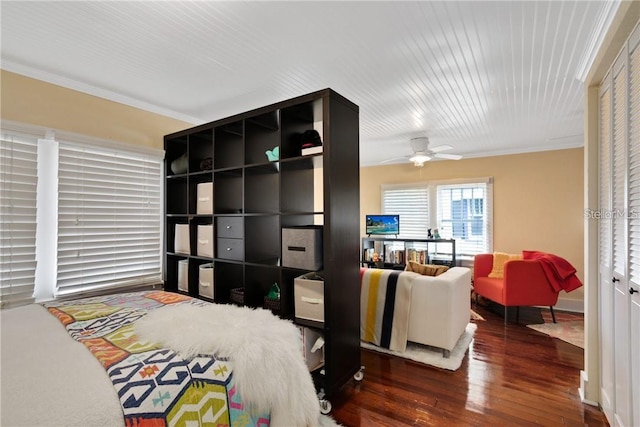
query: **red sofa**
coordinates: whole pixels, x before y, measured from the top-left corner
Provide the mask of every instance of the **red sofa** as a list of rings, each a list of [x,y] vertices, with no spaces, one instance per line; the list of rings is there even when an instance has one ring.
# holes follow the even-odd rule
[[[479,295],[505,306],[505,325],[507,321],[507,307],[532,306],[550,306],[554,324],[556,322],[553,307],[557,302],[559,293],[554,288],[548,279],[539,260],[529,259],[510,260],[504,263],[504,274],[502,279],[487,277],[493,268],[493,254],[481,254],[475,256],[473,276],[473,288],[476,295],[476,304]],[[518,309],[516,317],[516,323],[518,320]]]

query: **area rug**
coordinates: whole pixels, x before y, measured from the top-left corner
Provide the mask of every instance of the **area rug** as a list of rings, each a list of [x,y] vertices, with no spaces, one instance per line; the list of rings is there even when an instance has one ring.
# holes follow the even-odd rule
[[[526,326],[530,328],[553,337],[564,341],[584,349],[584,320],[578,320],[576,321],[570,321],[555,323],[531,324]]]
[[[473,310],[471,308],[470,313],[470,319],[476,321],[485,321],[485,319],[479,314]]]
[[[372,344],[361,341],[361,347],[378,352],[388,354],[418,362],[428,365],[453,371],[459,368],[473,338],[477,325],[473,323],[469,323],[456,345],[451,351],[449,358],[444,358],[442,349],[409,342],[406,351],[400,352],[390,350],[376,346]]]

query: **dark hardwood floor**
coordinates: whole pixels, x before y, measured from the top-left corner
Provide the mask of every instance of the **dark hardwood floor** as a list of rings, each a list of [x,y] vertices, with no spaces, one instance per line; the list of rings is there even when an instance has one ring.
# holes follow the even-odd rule
[[[502,307],[481,302],[478,307],[472,304],[472,308],[486,320],[475,321],[478,327],[473,340],[460,368],[454,372],[431,367],[403,359],[366,350],[362,350],[362,362],[365,367],[364,380],[360,383],[350,382],[331,399],[333,409],[330,416],[346,427],[415,425],[425,426],[608,426],[606,418],[598,408],[581,403],[578,392],[580,371],[583,367],[583,349],[530,329],[525,324],[551,322],[550,311],[533,308],[520,308],[519,324],[515,324],[515,309],[510,314],[510,323],[504,326]],[[557,321],[582,319],[580,314],[556,312]]]

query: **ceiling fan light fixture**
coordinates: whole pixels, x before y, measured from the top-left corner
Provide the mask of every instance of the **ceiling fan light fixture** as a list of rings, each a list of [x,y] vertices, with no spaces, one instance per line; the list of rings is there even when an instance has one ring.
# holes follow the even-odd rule
[[[421,154],[417,153],[409,159],[412,162],[417,166],[423,166],[425,162],[431,160],[431,157],[424,154]]]

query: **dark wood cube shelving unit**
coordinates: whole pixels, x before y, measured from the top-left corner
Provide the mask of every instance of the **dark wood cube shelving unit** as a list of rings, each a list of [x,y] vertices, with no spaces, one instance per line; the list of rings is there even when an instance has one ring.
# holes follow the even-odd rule
[[[361,370],[360,343],[359,260],[360,256],[359,195],[359,111],[356,105],[330,89],[326,89],[165,136],[165,287],[166,291],[183,292],[178,290],[178,261],[189,259],[189,296],[198,297],[198,268],[203,263],[214,262],[214,303],[231,303],[231,289],[243,288],[245,305],[261,308],[272,283],[277,282],[281,290],[280,316],[321,331],[325,339],[325,374],[313,373],[319,393],[327,399]],[[300,225],[323,225],[323,255],[325,322],[294,321],[294,279],[308,271],[281,266],[281,228]],[[215,258],[195,256],[197,225],[214,224]],[[217,220],[225,224],[241,222],[239,234],[221,235],[243,251],[229,256],[218,245]],[[317,129],[323,138],[323,153],[301,156],[300,139],[303,131]],[[209,215],[197,214],[197,184],[213,181],[213,213]],[[190,224],[191,255],[174,253],[175,224]],[[170,164],[185,153],[188,158],[188,171],[174,175]],[[279,161],[269,162],[265,151],[279,149]],[[200,161],[212,157],[213,170],[200,170]]]

